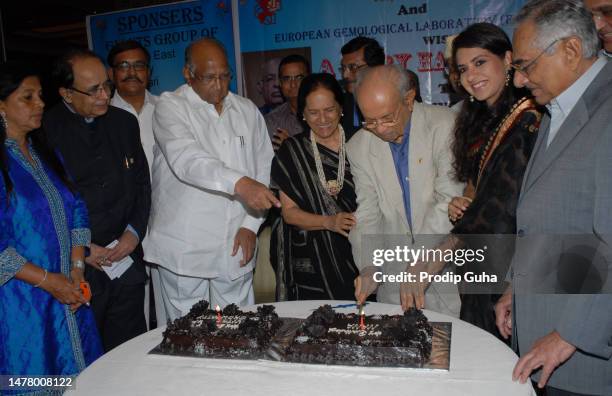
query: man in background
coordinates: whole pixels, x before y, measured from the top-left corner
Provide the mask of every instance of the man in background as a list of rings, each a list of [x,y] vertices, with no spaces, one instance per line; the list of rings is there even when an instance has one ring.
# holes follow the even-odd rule
[[[347,142],[354,133],[360,129],[363,118],[354,97],[354,85],[358,71],[364,68],[381,65],[385,65],[385,55],[384,50],[376,40],[368,37],[359,36],[346,43],[341,49],[342,56],[340,70],[342,75],[345,92],[345,96],[343,106],[343,112],[342,125],[344,129]]]
[[[281,91],[284,98],[285,102],[264,116],[273,147],[276,152],[284,140],[303,131],[303,124],[297,117],[297,104],[299,88],[303,79],[310,74],[310,64],[302,55],[292,54],[282,59],[279,65],[279,79]]]
[[[608,58],[612,57],[612,0],[584,0],[585,6],[592,12],[594,21],[603,46],[603,52]]]
[[[152,122],[153,114],[157,97],[151,94],[147,89],[150,79],[150,54],[137,40],[120,41],[112,47],[107,57],[107,62],[109,66],[108,73],[116,89],[110,104],[129,112],[137,118],[140,129],[140,137],[147,161],[150,176],[152,166],[155,141],[153,135]],[[153,294],[149,282],[145,285],[145,316],[149,325],[149,329],[155,328],[157,323],[166,324],[166,317],[158,291],[160,286],[159,281],[159,273],[155,264],[145,263],[147,272],[151,279]],[[152,293],[155,300],[155,304],[150,304]],[[152,310],[150,305],[154,305],[154,316]]]

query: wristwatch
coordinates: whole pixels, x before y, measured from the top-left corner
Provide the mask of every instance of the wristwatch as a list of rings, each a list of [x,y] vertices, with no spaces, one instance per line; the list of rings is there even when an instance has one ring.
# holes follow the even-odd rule
[[[83,260],[79,259],[72,261],[72,266],[73,270],[74,268],[84,270],[85,268],[85,264]]]

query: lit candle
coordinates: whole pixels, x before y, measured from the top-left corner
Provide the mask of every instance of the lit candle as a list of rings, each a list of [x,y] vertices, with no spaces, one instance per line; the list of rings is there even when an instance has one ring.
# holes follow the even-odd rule
[[[221,324],[222,320],[221,309],[219,305],[217,305],[215,309],[217,314],[217,324]]]
[[[360,330],[364,331],[366,329],[365,322],[365,312],[364,305],[361,305],[359,312],[360,318]]]

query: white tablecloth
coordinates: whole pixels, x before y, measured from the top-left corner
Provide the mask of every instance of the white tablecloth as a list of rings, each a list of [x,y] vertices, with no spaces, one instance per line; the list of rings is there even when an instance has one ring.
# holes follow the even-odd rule
[[[250,395],[281,395],[285,396],[302,395],[344,395],[357,396],[416,395],[439,396],[455,395],[476,396],[534,396],[531,384],[520,384],[512,381],[511,376],[517,357],[510,349],[491,335],[463,321],[426,310],[425,315],[432,321],[452,322],[450,371],[431,371],[401,368],[379,368],[312,365],[262,361],[243,361],[152,355],[147,353],[162,341],[162,329],[155,329],[116,348],[96,361],[76,378],[76,388],[67,394],[92,396],[125,395]],[[304,301],[275,303],[278,316],[306,318],[315,308],[327,302],[333,305],[345,303],[341,301]],[[366,314],[400,314],[400,307],[395,305],[371,303],[366,308]],[[340,312],[355,312],[353,309],[336,309]]]

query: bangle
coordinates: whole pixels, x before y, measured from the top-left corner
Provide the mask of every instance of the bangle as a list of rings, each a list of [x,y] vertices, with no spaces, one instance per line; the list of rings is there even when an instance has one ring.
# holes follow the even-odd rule
[[[43,282],[47,279],[48,272],[47,269],[44,269],[44,274],[43,279],[37,284],[33,286],[36,288],[37,288],[41,286]]]
[[[75,268],[78,269],[84,270],[85,268],[85,264],[83,260],[78,259],[73,261],[72,262],[72,268],[75,269]]]

